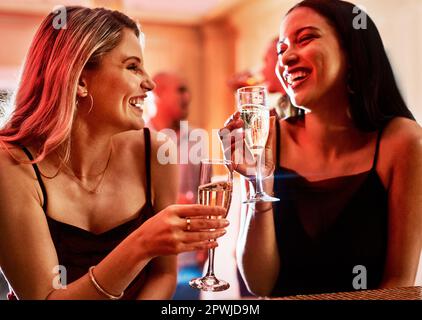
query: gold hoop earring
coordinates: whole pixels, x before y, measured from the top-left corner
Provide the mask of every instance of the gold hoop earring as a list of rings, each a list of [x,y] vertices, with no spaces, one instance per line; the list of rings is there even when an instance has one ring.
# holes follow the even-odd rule
[[[76,98],[75,104],[78,109],[79,105],[79,98],[87,98],[85,97],[89,96],[91,101],[90,107],[88,113],[90,113],[93,107],[93,99],[92,95],[87,92],[89,91],[85,91],[84,94],[86,94],[86,95],[82,97]]]
[[[92,95],[88,93],[89,97],[90,97],[91,103],[89,110],[87,113],[88,115],[92,110],[94,103]]]
[[[92,95],[87,92],[87,96],[89,96],[90,100],[90,107],[87,113],[88,114],[92,111],[94,102],[93,99]],[[75,104],[76,104],[77,109],[79,106],[79,99],[77,99]]]

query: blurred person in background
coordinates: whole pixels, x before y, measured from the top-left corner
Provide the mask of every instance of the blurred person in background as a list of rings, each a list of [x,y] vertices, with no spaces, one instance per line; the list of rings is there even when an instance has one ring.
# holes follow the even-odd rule
[[[185,79],[175,73],[167,72],[162,72],[155,75],[153,79],[156,86],[154,90],[156,113],[146,125],[153,130],[158,132],[164,129],[170,129],[175,135],[169,133],[169,138],[176,139],[176,143],[178,152],[178,162],[181,179],[179,181],[178,198],[177,202],[183,204],[196,203],[196,198],[199,179],[199,164],[195,164],[190,161],[181,161],[181,152],[185,151],[189,152],[189,134],[192,130],[187,121],[191,99],[191,93],[188,87]],[[186,151],[181,149],[182,141],[188,147]]]
[[[296,107],[291,103],[290,99],[285,90],[279,81],[275,70],[278,68],[278,58],[277,49],[278,37],[275,37],[270,43],[265,53],[263,67],[261,71],[263,79],[263,84],[267,87],[269,95],[269,102],[271,110],[271,115],[278,116],[276,117],[283,120],[300,115],[304,110]]]
[[[189,106],[191,102],[191,93],[185,79],[177,74],[172,72],[161,72],[152,77],[156,86],[154,90],[156,113],[150,120],[147,126],[156,131],[169,132],[169,137],[176,140],[174,142],[177,146],[179,173],[180,177],[177,196],[177,203],[184,204],[194,204],[197,200],[197,192],[199,184],[199,163],[191,161],[190,157],[185,157],[182,162],[182,157],[189,154],[190,147],[194,141],[189,141],[189,135],[192,129],[188,124],[187,120],[189,112]],[[178,257],[178,283],[174,299],[199,299],[199,291],[190,288],[188,282],[193,278],[200,276],[202,271],[202,267],[207,256],[206,251],[181,253]],[[186,146],[186,150],[183,149],[182,145]]]
[[[276,72],[276,68],[278,68],[278,59],[277,50],[278,36],[270,41],[267,47],[262,61],[263,61],[262,67],[259,73],[255,74],[250,71],[243,71],[236,74],[228,80],[228,85],[235,91],[241,87],[262,85],[266,87],[268,91],[269,102],[269,106],[271,109],[271,115],[284,120],[298,115],[304,112],[303,109],[295,107],[291,102],[286,92],[278,79]]]

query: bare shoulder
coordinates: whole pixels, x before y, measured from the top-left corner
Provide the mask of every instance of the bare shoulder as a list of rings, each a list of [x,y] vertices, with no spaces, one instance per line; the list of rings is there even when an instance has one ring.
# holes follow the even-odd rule
[[[410,153],[421,152],[422,150],[422,129],[417,122],[410,119],[405,118],[401,117],[397,117],[390,121],[384,130],[382,138],[382,142],[384,149],[390,153],[393,156],[398,159],[402,158],[405,155],[400,153],[402,152]]]
[[[401,117],[397,117],[390,121],[384,130],[384,137],[393,141],[400,140],[405,141],[422,138],[422,129],[416,121],[406,118]]]
[[[13,193],[26,194],[30,193],[33,195],[38,195],[36,186],[37,178],[31,164],[24,162],[29,160],[21,148],[10,146],[7,149],[3,147],[0,150],[0,197],[3,201],[5,196],[15,194]]]
[[[177,147],[170,136],[161,132],[157,132],[150,130],[151,152],[150,157],[151,165],[151,169],[153,196],[154,199],[160,198],[162,193],[169,189],[176,190],[178,165],[177,167]],[[115,145],[120,157],[127,157],[123,160],[130,159],[135,160],[134,164],[139,170],[143,171],[145,167],[145,135],[144,130],[138,130],[134,131],[130,131],[119,134],[114,137]]]
[[[144,130],[132,130],[117,135],[113,137],[114,144],[116,148],[121,155],[127,154],[127,152],[136,157],[144,157],[145,143],[145,135]],[[160,152],[167,155],[167,156],[172,157],[176,154],[176,146],[175,144],[168,134],[163,133],[150,130],[150,136],[151,148],[152,158],[151,156],[152,163],[161,162],[159,163],[164,163],[167,161],[159,161],[155,155]]]
[[[170,204],[174,204],[176,200],[178,185],[178,165],[177,160],[179,151],[174,141],[176,141],[176,136],[170,137],[171,134],[175,134],[176,133],[170,130],[167,133],[151,131],[151,148],[152,180],[154,199],[154,206],[157,211],[160,211]]]
[[[20,148],[1,148],[0,153],[0,265],[14,291],[20,299],[44,299],[51,290],[50,286],[53,267],[58,264],[57,257],[51,238],[48,226],[42,206],[42,201],[40,188],[31,164],[22,163],[16,160],[29,160]],[[30,272],[25,272],[30,265]]]
[[[36,176],[35,175],[30,164],[24,164],[19,161],[27,161],[29,160],[25,154],[21,149],[14,146],[7,145],[7,149],[3,147],[0,148],[0,187],[6,186],[11,181],[15,182],[11,185],[17,185],[31,183]]]
[[[19,156],[19,151],[17,147],[7,143],[4,146],[0,144],[0,164],[1,166],[6,165],[13,165],[18,163],[13,159],[12,155],[15,157]]]
[[[143,130],[132,130],[117,134],[117,135],[113,136],[113,145],[117,152],[121,155],[127,154],[127,152],[131,153],[135,152],[138,155],[140,150],[143,150],[144,144],[144,135]]]
[[[162,164],[174,163],[177,159],[177,145],[172,141],[176,140],[176,133],[171,130],[168,131],[164,130],[157,132],[153,130],[150,130],[151,156],[151,160],[153,165],[157,163]],[[123,138],[126,144],[130,144],[134,151],[135,149],[139,154],[139,150],[145,150],[145,134],[143,129],[138,131],[131,131],[124,134]],[[175,135],[174,137],[171,137],[171,133]]]
[[[29,161],[24,152],[19,148],[10,146],[6,149],[0,147],[0,233],[8,224],[5,222],[11,223],[15,222],[17,227],[17,225],[27,219],[30,220],[37,216],[35,212],[30,213],[28,208],[42,208],[42,194],[34,171],[31,164],[22,163],[19,161]]]
[[[29,160],[25,154],[20,148],[14,147],[9,147],[7,151],[5,148],[0,148],[0,201],[7,203],[25,204],[18,199],[25,200],[33,199],[42,206],[43,199],[42,198],[42,193],[40,188],[34,171],[31,164],[22,163],[18,161],[27,161]]]
[[[422,130],[416,121],[401,117],[397,117],[390,121],[384,129],[380,143],[379,166],[379,172],[385,183],[385,185],[390,185],[391,182],[394,181],[394,177],[400,176],[403,178],[416,172],[421,165],[422,153]]]

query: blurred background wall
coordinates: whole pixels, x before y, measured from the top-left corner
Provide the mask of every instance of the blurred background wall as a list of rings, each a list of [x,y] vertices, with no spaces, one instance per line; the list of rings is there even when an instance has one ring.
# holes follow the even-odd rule
[[[2,42],[0,53],[0,89],[14,89],[20,64],[23,60],[33,35],[42,18],[58,4],[79,4],[91,6],[105,6],[121,10],[140,21],[146,35],[147,43],[145,58],[147,69],[152,75],[160,71],[175,71],[185,76],[192,92],[193,99],[189,119],[192,124],[209,129],[219,127],[235,108],[233,94],[226,81],[236,72],[247,70],[257,72],[261,68],[264,53],[270,40],[277,35],[280,21],[284,14],[296,1],[292,0],[180,0],[176,1],[120,0],[43,0],[5,0],[0,3],[0,38]],[[356,4],[363,5],[375,21],[381,33],[405,99],[420,122],[422,119],[422,92],[419,88],[422,81],[422,40],[422,0],[352,0]]]
[[[235,110],[234,95],[227,82],[235,73],[247,70],[258,73],[263,63],[263,56],[271,39],[277,35],[280,21],[287,10],[297,1],[287,0],[119,0],[2,0],[0,4],[0,90],[12,91],[16,86],[19,69],[37,27],[45,15],[57,5],[68,5],[103,6],[120,10],[140,21],[146,36],[145,62],[147,71],[152,75],[161,71],[171,71],[179,73],[185,77],[192,93],[192,100],[189,118],[190,124],[210,130],[221,127],[227,117]],[[364,6],[379,28],[404,97],[419,122],[422,121],[422,36],[422,0],[351,0],[351,2]],[[421,271],[418,282],[422,283]]]

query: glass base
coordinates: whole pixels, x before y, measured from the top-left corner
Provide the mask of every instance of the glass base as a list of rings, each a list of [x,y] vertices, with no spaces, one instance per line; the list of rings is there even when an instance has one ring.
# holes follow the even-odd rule
[[[229,283],[223,280],[219,280],[214,276],[204,276],[204,277],[193,279],[189,282],[189,285],[193,288],[205,291],[222,291],[226,290],[230,287]]]
[[[270,196],[264,192],[260,192],[262,193],[256,193],[250,198],[244,201],[243,200],[243,204],[257,203],[260,202],[275,202],[280,201],[280,199]]]

